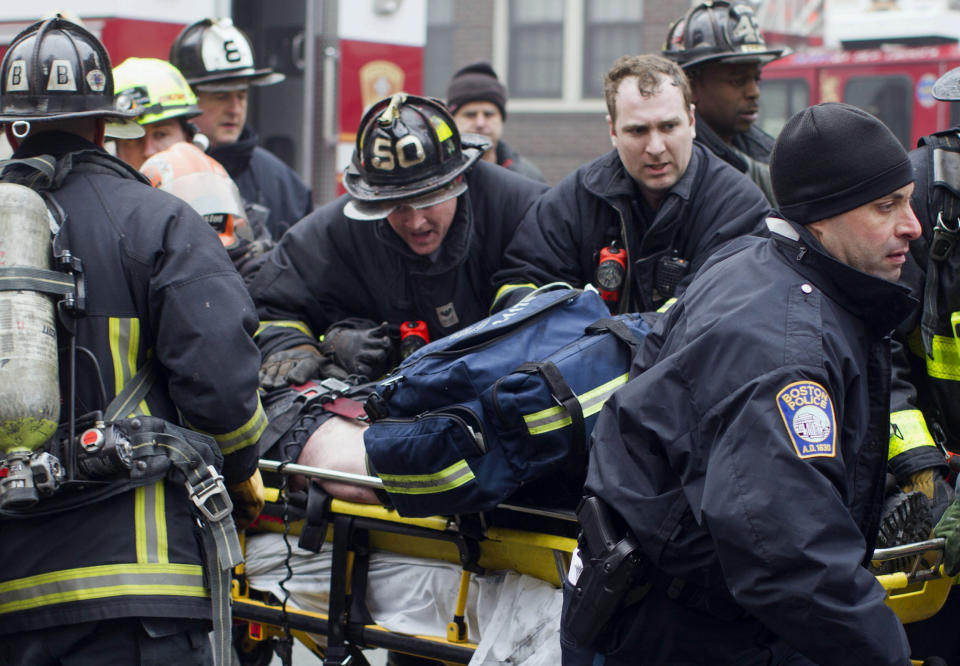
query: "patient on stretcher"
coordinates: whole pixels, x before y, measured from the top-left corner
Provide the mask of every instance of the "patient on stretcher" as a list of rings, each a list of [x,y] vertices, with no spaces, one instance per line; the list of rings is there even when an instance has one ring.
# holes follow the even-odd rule
[[[333,415],[323,423],[308,437],[296,461],[298,464],[325,469],[362,475],[368,475],[365,463],[365,453],[363,441],[363,433],[368,426],[363,423],[337,415]],[[338,499],[367,504],[381,504],[372,490],[358,485],[334,481],[323,480],[318,481],[326,493]],[[295,489],[305,488],[306,480],[301,476],[295,476],[292,482]]]

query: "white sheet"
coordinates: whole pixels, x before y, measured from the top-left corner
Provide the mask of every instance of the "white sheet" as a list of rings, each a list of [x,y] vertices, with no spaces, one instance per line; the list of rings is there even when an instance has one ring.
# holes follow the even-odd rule
[[[510,571],[472,576],[468,598],[467,619],[469,639],[479,644],[470,666],[505,664],[513,666],[556,666],[560,663],[559,622],[562,601],[561,591],[538,579]],[[372,551],[370,559],[367,596],[368,609],[377,624],[392,631],[410,634],[445,636],[447,623],[453,618],[460,578],[460,567],[443,561],[415,558],[382,551]],[[318,554],[296,548],[296,537],[291,537],[293,578],[285,584],[293,606],[316,612],[327,612],[331,564],[329,545]],[[284,598],[278,583],[285,577],[286,548],[281,534],[249,535],[246,544],[246,571],[251,587]]]

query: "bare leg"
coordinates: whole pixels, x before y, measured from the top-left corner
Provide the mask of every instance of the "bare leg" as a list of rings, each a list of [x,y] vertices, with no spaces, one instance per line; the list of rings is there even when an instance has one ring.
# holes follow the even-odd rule
[[[363,442],[363,432],[368,426],[340,416],[333,416],[312,433],[305,444],[297,461],[299,464],[345,472],[364,475],[368,473],[365,464],[365,450]],[[342,482],[328,481],[319,481],[324,490],[335,498],[361,503],[376,504],[380,503],[371,489]]]

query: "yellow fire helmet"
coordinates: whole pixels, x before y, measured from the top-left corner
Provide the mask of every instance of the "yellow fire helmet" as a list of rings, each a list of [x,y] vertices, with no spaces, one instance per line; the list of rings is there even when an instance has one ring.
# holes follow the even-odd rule
[[[175,118],[187,119],[201,115],[195,94],[179,70],[169,63],[160,59],[130,57],[113,69],[116,107],[122,110],[139,111],[137,122],[144,125]]]

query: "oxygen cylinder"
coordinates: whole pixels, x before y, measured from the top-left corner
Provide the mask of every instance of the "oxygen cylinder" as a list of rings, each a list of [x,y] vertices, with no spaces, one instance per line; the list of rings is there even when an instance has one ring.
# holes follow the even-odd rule
[[[54,297],[40,292],[5,288],[11,278],[0,276],[0,450],[7,456],[8,476],[3,481],[4,494],[25,495],[20,500],[27,502],[36,495],[31,478],[19,474],[31,453],[53,436],[58,424],[60,407]],[[0,183],[0,268],[51,269],[51,237],[47,207],[41,196],[28,187],[10,183]]]

